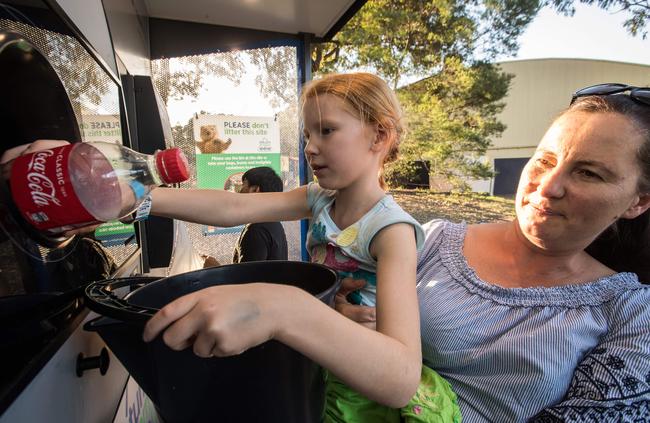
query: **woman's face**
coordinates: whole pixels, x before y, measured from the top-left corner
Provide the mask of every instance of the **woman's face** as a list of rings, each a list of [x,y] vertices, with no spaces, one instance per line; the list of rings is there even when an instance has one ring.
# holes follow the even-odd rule
[[[631,121],[619,114],[609,113],[588,113],[575,111],[565,114],[552,125],[542,139],[535,153],[523,170],[516,196],[516,208],[518,225],[524,236],[533,244],[548,251],[572,251],[584,249],[603,231],[619,218],[634,218],[647,209],[650,202],[650,195],[637,192],[641,170],[636,156],[642,142],[641,136]]]

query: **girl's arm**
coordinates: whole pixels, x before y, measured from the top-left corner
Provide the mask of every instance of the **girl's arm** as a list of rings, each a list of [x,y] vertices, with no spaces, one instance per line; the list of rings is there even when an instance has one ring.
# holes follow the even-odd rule
[[[416,265],[417,255],[414,231],[412,225],[401,223],[391,225],[381,230],[372,241],[371,252],[377,259],[377,331],[372,331],[348,319],[333,319],[310,315],[309,309],[304,310],[306,319],[300,319],[278,338],[317,361],[354,389],[373,400],[394,407],[405,406],[414,394],[419,383],[422,364],[418,304],[416,290]],[[325,332],[331,340],[319,342]],[[316,326],[320,331],[313,331]]]
[[[161,188],[152,190],[152,205],[151,214],[197,223],[218,226],[227,227],[250,223],[291,220],[296,220],[309,217],[311,213],[307,204],[307,187],[303,186],[287,192],[253,193],[241,194],[218,190],[204,189],[183,189]]]
[[[306,185],[291,191],[285,192],[239,194],[215,190],[185,189],[157,188],[152,191],[152,214],[198,223],[226,227],[249,223],[272,221],[295,220],[311,216],[307,203]],[[30,144],[21,145],[5,151],[0,159],[0,165],[21,155],[49,148],[54,148],[69,144],[66,140],[38,140]],[[87,232],[97,226],[93,226],[65,233],[70,235],[79,232]]]
[[[343,381],[369,398],[392,407],[403,407],[414,394],[419,382],[421,367],[419,328],[415,282],[416,252],[412,226],[404,224],[396,224],[383,229],[372,242],[378,259],[378,331],[370,330],[341,315],[306,292],[295,287],[267,284],[253,284],[222,286],[207,288],[180,298],[166,306],[147,323],[143,338],[148,341],[164,331],[163,341],[172,348],[179,350],[192,345],[195,354],[205,357],[213,355],[222,356],[238,354],[249,348],[271,339],[280,341],[309,357],[329,370]]]

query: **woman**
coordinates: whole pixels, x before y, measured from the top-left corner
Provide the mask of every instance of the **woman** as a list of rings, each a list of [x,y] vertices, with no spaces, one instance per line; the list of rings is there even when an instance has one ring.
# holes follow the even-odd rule
[[[650,293],[638,280],[649,281],[650,133],[650,90],[606,85],[578,91],[576,102],[554,122],[522,174],[516,201],[515,222],[465,226],[437,220],[427,225],[427,238],[418,262],[418,292],[421,314],[423,362],[447,379],[456,393],[465,422],[563,421],[644,421],[650,413]],[[414,390],[404,372],[392,364],[399,361],[384,345],[381,336],[344,318],[297,288],[259,284],[219,287],[219,292],[202,290],[173,301],[148,322],[144,336],[148,341],[161,333],[167,345],[178,350],[191,346],[199,337],[217,355],[234,355],[269,339],[279,340],[317,361],[355,389],[378,402],[395,407],[405,406]],[[374,310],[339,303],[341,312],[369,326],[374,322]]]
[[[555,120],[522,173],[515,202],[516,218],[513,222],[467,225],[434,220],[425,227],[427,238],[418,263],[418,285],[424,362],[448,380],[457,394],[464,422],[564,421],[647,421],[650,417],[650,289],[638,281],[650,282],[650,211],[650,89],[624,90],[625,86],[607,84],[579,91],[568,109]],[[345,304],[344,295],[339,295],[338,310],[356,320],[372,325],[372,310]],[[356,289],[358,284],[348,283],[347,289]]]

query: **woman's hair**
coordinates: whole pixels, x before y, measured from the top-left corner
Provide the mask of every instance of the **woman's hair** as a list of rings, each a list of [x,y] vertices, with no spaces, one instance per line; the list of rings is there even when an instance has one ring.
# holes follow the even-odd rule
[[[642,282],[650,283],[650,209],[634,219],[620,218],[609,227],[585,249],[589,254],[607,266],[619,272],[633,272],[637,274]],[[639,194],[650,194],[650,106],[639,104],[627,95],[620,95],[594,96],[580,98],[561,115],[576,111],[590,113],[614,113],[622,115],[631,121],[636,127],[642,139],[642,144],[637,153],[637,159],[641,174],[638,186]]]
[[[397,159],[400,143],[404,130],[402,110],[396,95],[381,78],[369,73],[349,73],[347,74],[329,74],[320,79],[310,81],[303,88],[300,101],[301,111],[308,99],[320,95],[329,94],[340,98],[348,107],[348,111],[361,121],[368,124],[376,124],[386,133],[388,146],[379,174],[379,182],[382,189],[388,188],[384,179],[384,165]]]

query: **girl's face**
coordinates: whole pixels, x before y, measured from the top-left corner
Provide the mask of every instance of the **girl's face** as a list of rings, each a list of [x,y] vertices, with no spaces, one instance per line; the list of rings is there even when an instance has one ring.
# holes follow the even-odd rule
[[[601,113],[570,112],[558,119],[549,129],[538,146],[537,150],[523,170],[516,197],[516,209],[519,228],[525,237],[536,246],[551,251],[572,251],[586,248],[598,235],[619,218],[634,218],[647,209],[650,202],[650,195],[637,192],[641,170],[636,155],[643,139],[628,118],[618,114]]]
[[[303,108],[303,116],[304,134],[306,142],[305,153],[315,176],[322,187],[328,189],[343,189],[371,178],[377,181],[382,147],[378,141],[378,133],[376,125],[364,123],[352,114],[344,101],[337,97],[329,94],[324,94],[309,98]]]

